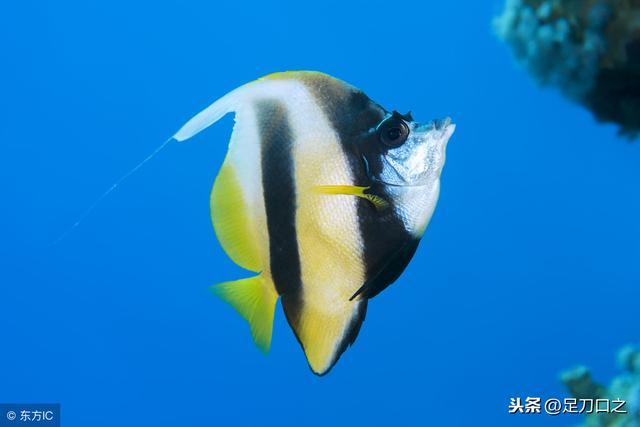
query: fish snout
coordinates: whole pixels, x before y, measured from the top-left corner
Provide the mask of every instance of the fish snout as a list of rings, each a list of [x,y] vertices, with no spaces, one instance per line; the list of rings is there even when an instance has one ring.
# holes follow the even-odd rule
[[[441,119],[436,119],[417,128],[418,131],[428,133],[434,136],[439,139],[443,139],[448,140],[455,130],[456,126],[452,121],[451,117],[446,117]]]
[[[446,117],[443,119],[437,119],[433,121],[432,125],[435,132],[436,137],[440,142],[443,150],[446,149],[448,142],[455,131],[456,125],[452,121],[450,117]]]
[[[433,123],[435,130],[441,131],[452,125],[452,121],[450,117],[446,117],[442,119],[437,119],[433,121]]]

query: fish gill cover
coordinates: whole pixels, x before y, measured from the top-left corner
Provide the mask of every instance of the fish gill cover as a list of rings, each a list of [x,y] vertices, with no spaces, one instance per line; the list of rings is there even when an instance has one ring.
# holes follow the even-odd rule
[[[633,138],[640,136],[640,0],[507,0],[504,12],[493,21],[497,35],[511,47],[518,63],[526,69],[541,85],[558,87],[566,96],[588,108],[599,121],[617,123],[620,127],[620,134]]]
[[[614,399],[627,401],[624,409],[627,413],[594,413],[587,415],[583,427],[634,427],[640,425],[640,346],[627,345],[618,352],[618,365],[625,371],[613,379],[608,388],[594,381],[589,370],[582,365],[566,371],[561,374],[561,380],[575,399]]]

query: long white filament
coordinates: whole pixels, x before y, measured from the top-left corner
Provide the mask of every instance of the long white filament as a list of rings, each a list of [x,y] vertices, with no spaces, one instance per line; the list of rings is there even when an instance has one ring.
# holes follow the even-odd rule
[[[96,207],[111,193],[123,182],[137,171],[145,164],[158,154],[161,151],[171,142],[175,140],[172,136],[164,142],[132,169],[125,174],[110,187],[92,204],[80,215],[76,222],[57,238],[52,244],[52,246],[56,245],[62,241],[72,231],[89,216]]]
[[[81,223],[85,220],[98,205],[124,181],[132,175],[161,151],[172,141],[176,141],[180,142],[190,138],[208,127],[217,121],[228,112],[232,110],[230,102],[238,93],[242,93],[243,86],[231,92],[210,105],[192,118],[175,133],[175,135],[168,139],[137,165],[119,179],[109,188],[92,204],[83,212],[74,224],[52,243],[52,247],[60,242]]]

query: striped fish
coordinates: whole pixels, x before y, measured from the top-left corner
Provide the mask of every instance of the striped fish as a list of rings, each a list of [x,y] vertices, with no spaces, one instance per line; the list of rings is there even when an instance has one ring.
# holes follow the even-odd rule
[[[213,226],[223,249],[236,264],[258,274],[253,277],[214,285],[213,291],[234,307],[249,323],[254,342],[265,352],[269,351],[276,300],[280,297],[286,317],[304,351],[312,371],[320,376],[327,373],[346,349],[355,340],[365,316],[368,301],[396,280],[410,261],[433,213],[438,197],[446,145],[455,128],[449,119],[420,124],[407,115],[388,111],[368,98],[363,92],[344,82],[318,72],[286,72],[269,75],[233,90],[188,121],[173,137],[180,142],[192,137],[230,112],[235,112],[235,123],[227,155],[213,186],[210,202]]]

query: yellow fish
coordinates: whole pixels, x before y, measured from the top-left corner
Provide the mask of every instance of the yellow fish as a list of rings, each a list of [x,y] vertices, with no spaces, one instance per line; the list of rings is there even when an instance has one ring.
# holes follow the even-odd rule
[[[411,116],[388,111],[351,85],[323,73],[300,71],[273,74],[241,86],[221,98],[187,122],[173,137],[179,141],[188,139],[231,112],[235,113],[235,124],[227,155],[213,186],[210,202],[212,220],[216,235],[228,256],[238,265],[257,274],[253,277],[213,285],[212,291],[230,304],[248,321],[254,341],[264,352],[269,351],[276,300],[280,297],[286,317],[304,351],[312,371],[320,376],[327,373],[356,338],[366,313],[368,299],[378,294],[397,279],[412,257],[436,206],[447,143],[455,128],[449,119],[419,124]]]

